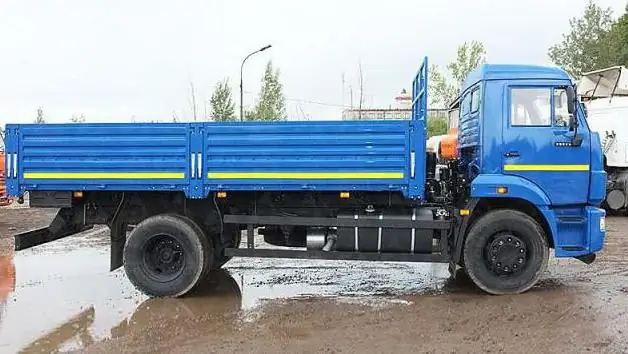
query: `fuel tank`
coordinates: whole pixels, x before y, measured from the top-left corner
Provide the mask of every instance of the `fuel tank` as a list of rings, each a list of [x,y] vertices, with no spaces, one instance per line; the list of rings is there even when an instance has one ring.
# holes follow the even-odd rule
[[[432,249],[434,234],[434,230],[424,229],[408,229],[373,227],[339,227],[337,235],[336,250],[340,251],[359,252],[407,253],[431,253]],[[434,220],[433,212],[429,209],[425,208],[418,208],[403,214],[395,214],[391,212],[378,212],[354,214],[344,214],[338,215],[339,219],[347,218],[356,220],[360,219],[383,220]]]

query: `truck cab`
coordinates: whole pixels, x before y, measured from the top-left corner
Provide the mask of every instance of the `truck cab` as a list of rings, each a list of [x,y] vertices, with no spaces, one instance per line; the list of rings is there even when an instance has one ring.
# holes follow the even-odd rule
[[[490,209],[506,203],[512,207],[535,214],[548,235],[553,235],[548,241],[558,256],[586,257],[601,249],[600,238],[591,235],[604,230],[604,213],[599,207],[605,196],[606,173],[604,169],[599,134],[590,131],[582,106],[578,103],[574,85],[567,73],[557,68],[526,65],[498,65],[484,64],[471,73],[463,84],[460,100],[458,135],[458,152],[461,167],[470,182],[470,197],[480,201],[480,208]]]

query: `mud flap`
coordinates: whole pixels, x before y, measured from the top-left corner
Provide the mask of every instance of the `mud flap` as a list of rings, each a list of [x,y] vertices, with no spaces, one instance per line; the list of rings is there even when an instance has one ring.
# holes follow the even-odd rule
[[[123,265],[123,253],[124,247],[126,240],[126,235],[128,227],[127,224],[120,222],[114,222],[110,227],[110,238],[111,242],[110,259],[110,271],[113,271],[119,268]]]
[[[459,225],[454,234],[452,244],[450,245],[452,250],[452,262],[454,262],[454,265],[460,264],[462,260],[463,248],[465,237],[470,226],[469,224],[471,216],[474,214],[475,208],[479,202],[479,198],[472,198],[467,204],[464,208],[469,210],[468,216],[461,217],[457,215]]]
[[[47,243],[88,230],[92,229],[94,225],[84,225],[82,221],[78,223],[78,218],[72,208],[61,208],[48,227],[33,230],[18,234],[14,236],[15,246],[15,251],[19,251]]]
[[[596,254],[594,253],[584,255],[580,256],[573,257],[579,260],[588,265],[593,263],[596,259]]]

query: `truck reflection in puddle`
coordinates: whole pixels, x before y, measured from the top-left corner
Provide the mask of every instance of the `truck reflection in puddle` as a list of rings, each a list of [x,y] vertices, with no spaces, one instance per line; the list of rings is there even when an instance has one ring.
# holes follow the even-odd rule
[[[176,321],[179,326],[187,321],[203,319],[211,317],[220,317],[220,321],[214,322],[215,326],[222,328],[230,327],[236,320],[242,307],[242,295],[239,285],[228,271],[220,269],[214,271],[209,281],[202,283],[198,289],[189,296],[182,298],[151,298],[140,304],[132,315],[111,329],[111,338],[117,338],[138,332],[151,326],[168,327],[169,323]],[[220,328],[204,328],[209,331],[214,331]]]
[[[77,339],[81,347],[86,347],[94,343],[94,339],[89,329],[93,323],[95,318],[95,308],[92,306],[87,309],[77,314],[61,325],[31,343],[21,350],[20,353],[32,353],[57,352],[63,349],[63,345],[74,339]]]
[[[229,272],[221,269],[213,273],[210,281],[201,284],[195,292],[183,298],[150,298],[139,305],[131,316],[123,320],[111,329],[110,338],[114,339],[137,333],[152,326],[162,327],[175,320],[179,325],[187,320],[194,320],[204,316],[220,316],[221,320],[215,324],[223,328],[230,327],[230,323],[234,325],[241,307],[242,295],[239,286]],[[61,325],[31,343],[22,349],[20,353],[32,353],[53,352],[84,348],[92,344],[96,341],[90,330],[96,315],[95,308],[91,306],[77,314]]]

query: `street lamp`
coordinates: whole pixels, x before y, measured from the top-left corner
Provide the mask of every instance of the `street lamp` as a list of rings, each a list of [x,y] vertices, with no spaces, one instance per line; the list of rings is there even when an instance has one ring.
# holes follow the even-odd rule
[[[243,121],[243,68],[244,64],[248,58],[255,54],[263,51],[267,49],[271,48],[271,45],[267,45],[247,55],[242,62],[241,66],[240,77],[240,121]]]

